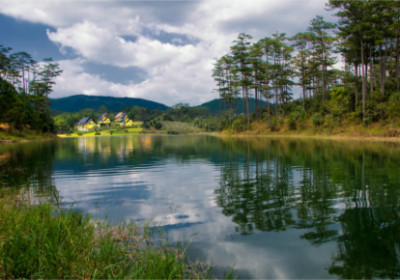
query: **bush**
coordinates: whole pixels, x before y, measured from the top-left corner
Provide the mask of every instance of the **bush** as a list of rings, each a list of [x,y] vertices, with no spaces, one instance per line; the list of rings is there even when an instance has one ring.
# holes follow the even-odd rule
[[[324,122],[324,117],[321,113],[317,112],[313,114],[311,119],[313,124],[313,125],[317,127],[322,125]]]
[[[153,122],[153,127],[158,130],[161,129],[162,129],[162,124],[160,122],[156,121]]]
[[[394,118],[392,117],[399,117],[400,115],[400,92],[395,92],[397,93],[392,94],[389,99],[387,109],[388,117]]]
[[[279,131],[278,121],[276,117],[271,117],[268,122],[268,127],[272,132],[277,131]]]
[[[288,119],[288,126],[290,130],[295,130],[297,128],[297,124],[296,119],[291,115],[293,114],[291,114]]]
[[[241,132],[245,130],[246,126],[246,122],[244,118],[244,116],[243,118],[242,116],[238,118],[233,121],[232,125],[232,129],[236,132]]]

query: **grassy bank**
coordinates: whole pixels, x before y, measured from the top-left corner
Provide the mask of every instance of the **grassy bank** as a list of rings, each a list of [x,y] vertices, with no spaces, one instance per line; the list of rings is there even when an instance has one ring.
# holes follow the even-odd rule
[[[143,130],[141,127],[136,127],[134,128],[117,128],[105,129],[100,131],[80,132],[76,131],[72,133],[63,134],[59,134],[56,136],[61,137],[69,137],[90,136],[108,136],[129,135],[138,135],[142,134]]]
[[[113,226],[106,223],[97,222],[80,212],[70,210],[66,211],[47,203],[36,205],[31,205],[24,200],[9,197],[0,199],[0,278],[45,278],[50,279],[73,278],[81,279],[96,278],[112,278],[116,279],[129,278],[171,279],[182,278],[204,278],[208,276],[206,266],[200,263],[189,264],[185,255],[185,248],[171,247],[153,230],[149,227],[140,227],[134,224]]]
[[[44,133],[39,133],[32,131],[24,130],[26,131],[17,131],[11,132],[1,131],[0,129],[0,143],[3,142],[19,142],[24,141],[41,140],[52,139],[56,138],[56,134]]]
[[[385,121],[364,125],[360,122],[348,121],[344,121],[340,123],[327,120],[319,125],[315,125],[311,120],[296,121],[294,122],[288,118],[282,118],[269,121],[260,120],[259,122],[255,121],[252,121],[249,128],[245,122],[243,122],[238,126],[222,131],[221,135],[240,136],[279,136],[327,138],[367,139],[384,140],[400,140],[400,120],[395,119],[390,121],[384,122]]]

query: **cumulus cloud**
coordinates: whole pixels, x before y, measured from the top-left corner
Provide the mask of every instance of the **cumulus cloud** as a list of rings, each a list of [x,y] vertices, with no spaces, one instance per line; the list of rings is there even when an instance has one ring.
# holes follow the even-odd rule
[[[47,30],[48,39],[58,45],[62,53],[72,49],[77,55],[79,59],[60,61],[65,72],[58,78],[53,97],[82,93],[86,94],[139,97],[146,98],[172,105],[181,102],[197,105],[217,97],[213,90],[215,83],[211,77],[213,60],[228,52],[232,42],[240,32],[250,33],[256,40],[265,36],[269,36],[276,31],[293,33],[306,30],[309,21],[318,14],[327,15],[322,0],[262,0],[176,1],[33,1],[25,0],[1,1],[0,12],[19,19],[46,24],[53,27],[54,31]],[[133,81],[122,84],[85,71],[82,63],[86,62],[101,64],[123,68],[134,67],[142,69],[147,75],[144,80],[138,83]]]

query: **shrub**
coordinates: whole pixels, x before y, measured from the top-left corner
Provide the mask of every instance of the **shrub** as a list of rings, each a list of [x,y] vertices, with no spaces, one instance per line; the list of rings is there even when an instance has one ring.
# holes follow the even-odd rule
[[[313,114],[311,119],[313,124],[313,125],[317,127],[322,125],[324,122],[324,117],[321,113],[317,112]]]
[[[155,121],[154,120],[153,125],[154,128],[160,130],[158,129],[162,129],[162,124],[160,122],[156,121]]]
[[[272,131],[279,131],[278,122],[277,118],[275,117],[271,117],[268,121],[268,128]]]
[[[238,118],[233,121],[232,125],[232,129],[237,132],[241,132],[245,130],[246,124],[244,117],[242,117],[242,116]]]
[[[294,130],[296,129],[297,125],[296,119],[291,115],[293,114],[291,114],[288,119],[288,126],[290,130]]]

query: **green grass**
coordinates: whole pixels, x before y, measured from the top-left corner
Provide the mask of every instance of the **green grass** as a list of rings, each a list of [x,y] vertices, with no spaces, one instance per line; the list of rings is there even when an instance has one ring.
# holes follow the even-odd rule
[[[114,226],[104,222],[100,223],[79,211],[63,210],[48,203],[44,203],[37,205],[31,205],[24,200],[7,197],[0,199],[0,278],[44,278],[48,279],[75,278],[81,279],[96,278],[132,278],[149,279],[204,278],[208,277],[208,266],[200,263],[190,265],[185,255],[185,248],[177,247],[172,247],[162,239],[158,233],[148,226],[142,227],[132,224],[126,224]]]
[[[197,127],[192,124],[187,122],[169,121],[163,121],[161,122],[162,124],[163,130],[167,131],[168,134],[181,134],[198,133],[203,132],[203,130]]]
[[[55,138],[55,135],[53,134],[39,133],[32,131],[27,130],[23,131],[5,132],[0,130],[0,142],[3,141],[15,142],[27,140],[41,140],[46,139]]]
[[[57,136],[63,137],[68,136],[72,137],[87,136],[96,136],[125,135],[139,135],[141,134],[143,130],[141,126],[137,126],[139,127],[134,127],[130,128],[126,127],[127,128],[120,127],[116,127],[108,129],[104,129],[96,132],[97,131],[85,132],[76,132],[65,134],[59,135]]]

